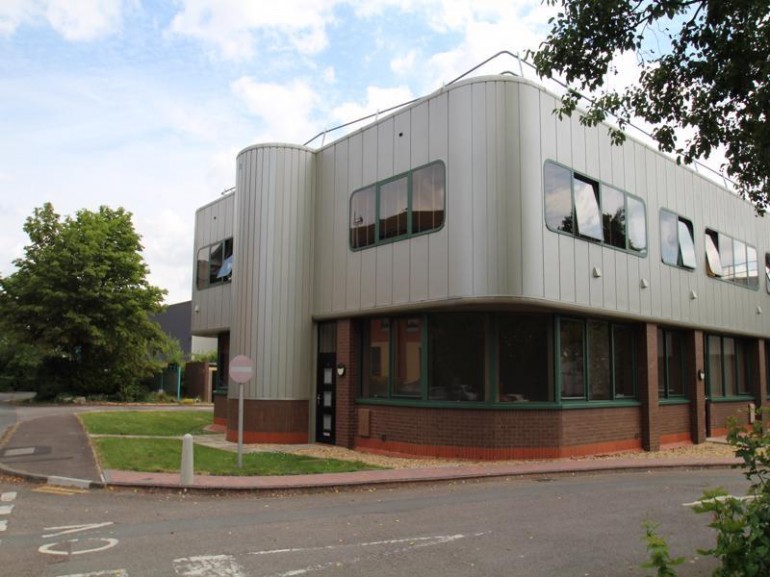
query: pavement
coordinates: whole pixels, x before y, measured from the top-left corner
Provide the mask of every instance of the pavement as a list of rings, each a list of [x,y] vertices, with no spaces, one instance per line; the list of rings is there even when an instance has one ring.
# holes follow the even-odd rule
[[[77,408],[51,410],[41,416],[24,415],[24,410],[2,402],[0,397],[0,472],[43,483],[84,488],[112,486],[117,487],[155,488],[227,491],[265,491],[270,492],[376,486],[397,484],[493,478],[536,477],[617,471],[646,471],[663,468],[684,468],[733,467],[741,462],[733,457],[621,457],[590,460],[562,459],[543,461],[474,462],[437,466],[433,462],[423,467],[322,474],[279,476],[223,476],[197,475],[183,485],[180,474],[102,470],[95,458],[89,438],[76,415]],[[222,448],[235,451],[237,444],[219,440]]]

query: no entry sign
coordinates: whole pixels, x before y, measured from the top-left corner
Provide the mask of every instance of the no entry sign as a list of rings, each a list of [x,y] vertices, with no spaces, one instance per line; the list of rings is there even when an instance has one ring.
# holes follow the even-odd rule
[[[242,355],[238,355],[230,361],[229,370],[229,375],[231,379],[237,383],[244,383],[250,380],[253,375],[253,362],[249,357]]]

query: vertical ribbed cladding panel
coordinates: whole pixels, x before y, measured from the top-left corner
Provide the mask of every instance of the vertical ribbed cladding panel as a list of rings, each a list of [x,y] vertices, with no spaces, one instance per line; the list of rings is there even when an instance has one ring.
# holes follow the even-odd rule
[[[254,376],[245,388],[245,399],[308,399],[313,379],[311,351],[312,339],[311,305],[312,285],[312,250],[314,202],[314,154],[312,150],[290,145],[262,145],[245,149],[239,154],[237,162],[237,185],[235,215],[236,273],[233,280],[233,317],[231,337],[231,356],[246,355],[254,361]],[[231,387],[230,397],[237,395],[237,387]]]

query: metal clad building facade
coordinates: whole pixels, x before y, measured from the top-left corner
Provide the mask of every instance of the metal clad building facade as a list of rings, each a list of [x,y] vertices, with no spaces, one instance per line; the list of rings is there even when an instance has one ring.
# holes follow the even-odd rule
[[[216,270],[218,255],[211,248],[210,285],[195,281],[193,327],[197,334],[229,334],[229,357],[244,354],[255,360],[255,376],[247,386],[247,440],[304,442],[310,439],[372,450],[486,458],[580,454],[623,448],[654,449],[667,442],[697,442],[724,429],[723,416],[768,403],[765,341],[770,335],[770,296],[760,271],[770,247],[770,229],[749,204],[700,175],[630,138],[621,146],[612,146],[605,127],[589,128],[554,114],[558,99],[527,80],[508,77],[484,77],[458,83],[317,150],[291,145],[266,144],[247,148],[238,155],[236,193],[200,209],[196,217],[196,265],[200,270],[200,250],[232,237],[232,280]],[[473,342],[460,379],[450,371],[462,331]],[[220,415],[232,437],[237,423]],[[231,387],[227,412],[232,415],[236,389]],[[526,364],[533,353],[540,357],[537,368]],[[633,370],[620,374],[625,361]]]

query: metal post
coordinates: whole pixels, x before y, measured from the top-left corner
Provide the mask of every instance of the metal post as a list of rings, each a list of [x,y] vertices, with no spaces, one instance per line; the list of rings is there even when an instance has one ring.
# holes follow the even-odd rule
[[[237,467],[242,468],[243,438],[244,403],[244,383],[239,383],[238,408],[238,424],[237,457]]]
[[[189,486],[193,485],[194,473],[193,438],[191,434],[184,434],[182,446],[182,452],[180,476],[180,484],[183,486]]]

